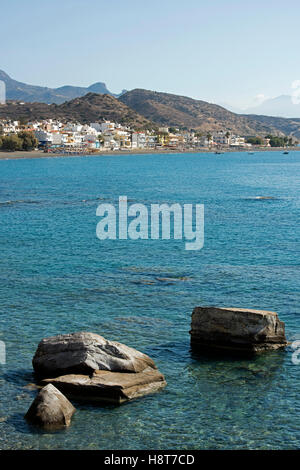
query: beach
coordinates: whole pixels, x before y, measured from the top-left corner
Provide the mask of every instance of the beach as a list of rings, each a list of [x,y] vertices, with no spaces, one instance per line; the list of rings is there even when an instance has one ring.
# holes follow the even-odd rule
[[[9,160],[51,158],[61,158],[91,156],[99,157],[99,156],[122,155],[130,155],[161,154],[159,155],[170,154],[210,153],[214,154],[220,150],[218,149],[210,149],[206,148],[194,149],[169,149],[134,149],[126,150],[106,151],[102,151],[87,153],[72,153],[68,154],[64,153],[47,153],[39,150],[27,151],[18,151],[14,152],[0,151],[0,160]],[[286,151],[286,148],[272,147],[274,148],[260,148],[246,149],[234,148],[222,149],[221,152],[226,154],[231,153],[242,152],[244,153],[255,152]],[[299,151],[300,147],[293,147],[288,149],[288,152],[295,151]]]

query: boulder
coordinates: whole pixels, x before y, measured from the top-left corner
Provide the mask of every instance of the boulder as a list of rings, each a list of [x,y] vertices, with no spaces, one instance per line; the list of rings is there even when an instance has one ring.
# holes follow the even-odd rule
[[[95,371],[91,377],[85,375],[71,374],[55,378],[42,380],[41,384],[52,384],[68,396],[77,400],[107,402],[118,404],[156,391],[166,386],[166,382],[164,377],[157,369],[149,368],[141,372],[135,373],[114,372],[99,370]]]
[[[87,332],[76,332],[78,333],[60,335],[43,339],[39,344],[33,359],[33,367],[38,376],[45,378],[69,374],[76,374],[91,375],[96,370],[105,370],[115,372],[131,372],[135,373],[140,372],[147,368],[157,369],[154,362],[146,355],[134,349],[120,343],[107,340],[99,335]]]
[[[277,313],[268,311],[238,308],[200,307],[196,307],[193,311],[192,315],[191,330],[191,344],[192,348],[210,348],[227,349],[241,351],[257,352],[281,348],[287,345],[284,323],[279,320]]]
[[[71,418],[75,411],[75,409],[69,401],[56,387],[49,383],[49,384],[42,388],[31,405],[25,416],[26,419],[33,424],[35,424],[47,429],[56,429],[69,426],[71,422]]]

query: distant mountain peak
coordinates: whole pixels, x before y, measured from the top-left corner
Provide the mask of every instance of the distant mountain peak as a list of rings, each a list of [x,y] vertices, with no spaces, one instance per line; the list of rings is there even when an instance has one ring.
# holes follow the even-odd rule
[[[60,104],[66,101],[83,96],[90,92],[101,94],[108,94],[114,96],[116,96],[108,90],[105,83],[101,82],[97,82],[87,87],[78,87],[70,85],[66,85],[56,88],[52,88],[39,86],[29,85],[25,83],[19,82],[11,78],[7,73],[0,69],[0,80],[4,81],[6,85],[6,98],[9,100],[20,100],[26,102],[40,102],[49,104],[53,103]]]
[[[111,94],[107,88],[105,83],[101,82],[97,82],[89,86],[87,90],[88,90],[91,92],[102,94]]]
[[[262,115],[279,117],[288,118],[300,118],[300,103],[296,104],[294,103],[291,95],[284,94],[273,98],[266,99],[260,104],[254,107],[248,108],[243,113],[249,114]]]

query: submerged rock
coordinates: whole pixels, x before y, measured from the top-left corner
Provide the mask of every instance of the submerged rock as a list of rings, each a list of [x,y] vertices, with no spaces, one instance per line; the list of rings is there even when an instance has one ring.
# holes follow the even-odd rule
[[[172,283],[181,281],[185,281],[190,280],[188,277],[182,276],[184,277],[156,277],[156,280],[161,282]]]
[[[33,424],[35,424],[47,429],[56,429],[69,426],[71,422],[71,419],[75,411],[75,409],[69,401],[56,387],[49,383],[49,384],[40,390],[25,416],[26,419]]]
[[[60,335],[43,339],[39,344],[33,360],[33,367],[36,373],[41,377],[55,377],[68,374],[78,374],[91,375],[96,370],[105,370],[115,372],[129,372],[137,373],[142,371],[147,368],[157,369],[152,359],[146,355],[132,348],[120,343],[107,340],[99,335],[87,332],[76,332],[78,333]]]
[[[117,404],[155,392],[167,385],[163,375],[157,370],[150,368],[138,373],[131,373],[103,371],[98,370],[90,377],[86,375],[71,374],[51,379],[44,379],[41,384],[52,384],[68,396],[76,399],[76,400],[108,402]]]
[[[278,315],[274,312],[269,311],[235,308],[203,307],[196,307],[193,311],[192,315],[191,330],[191,346],[194,348],[200,348],[204,349],[209,348],[225,349],[249,352],[258,352],[277,349],[287,346],[284,323],[279,320]]]

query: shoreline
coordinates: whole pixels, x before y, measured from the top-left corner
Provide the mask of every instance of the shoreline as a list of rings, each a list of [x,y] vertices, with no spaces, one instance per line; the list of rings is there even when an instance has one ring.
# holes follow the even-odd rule
[[[42,151],[22,151],[12,152],[0,151],[0,159],[5,161],[9,160],[30,159],[53,158],[63,158],[84,157],[115,156],[125,155],[166,154],[194,154],[207,153],[216,154],[216,149],[193,149],[189,150],[155,149],[137,149],[139,150],[111,151],[94,152],[90,154],[72,154],[70,155],[58,153],[45,153]],[[285,151],[291,152],[300,151],[300,147],[286,149],[281,147],[273,147],[271,148],[266,148],[240,149],[231,149],[217,150],[223,152],[221,154],[241,152],[247,153],[251,152],[258,153],[256,152]]]

